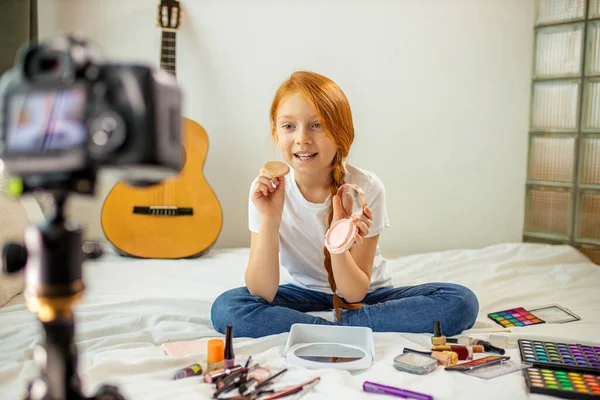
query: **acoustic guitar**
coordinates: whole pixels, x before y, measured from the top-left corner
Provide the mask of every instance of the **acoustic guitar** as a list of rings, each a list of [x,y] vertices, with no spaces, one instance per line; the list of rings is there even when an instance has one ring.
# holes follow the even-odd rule
[[[104,201],[101,213],[101,225],[107,239],[121,255],[143,258],[160,258],[169,259],[198,257],[208,250],[215,243],[222,229],[222,209],[217,197],[203,175],[203,168],[208,149],[208,135],[201,125],[187,118],[182,118],[182,138],[185,155],[185,164],[178,175],[151,186],[146,186],[118,181],[111,190]],[[174,0],[162,0],[159,6],[158,25],[162,31],[160,66],[163,69],[176,76],[176,34],[180,26],[181,16],[179,2]]]

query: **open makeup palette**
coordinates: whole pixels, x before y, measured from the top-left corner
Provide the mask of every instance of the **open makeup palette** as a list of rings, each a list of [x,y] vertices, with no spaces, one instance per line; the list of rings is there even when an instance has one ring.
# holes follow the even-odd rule
[[[519,349],[522,360],[534,365],[524,371],[526,381],[530,392],[551,395],[564,398],[583,399],[600,399],[600,345],[592,346],[573,343],[564,343],[519,339]]]

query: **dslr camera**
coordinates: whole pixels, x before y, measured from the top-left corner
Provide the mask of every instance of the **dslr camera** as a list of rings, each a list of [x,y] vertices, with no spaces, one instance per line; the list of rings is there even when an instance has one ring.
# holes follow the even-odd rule
[[[103,61],[98,51],[84,40],[74,36],[60,36],[44,42],[32,43],[22,48],[17,55],[15,66],[0,78],[0,171],[16,178],[18,189],[12,190],[14,196],[29,192],[45,191],[52,195],[54,212],[47,223],[28,227],[23,245],[8,245],[3,248],[3,271],[12,273],[25,269],[25,298],[28,309],[36,313],[44,331],[41,344],[33,351],[40,375],[28,384],[27,400],[123,400],[116,386],[103,385],[93,397],[83,395],[77,369],[77,350],[74,342],[75,334],[74,304],[79,301],[84,290],[82,264],[85,259],[82,228],[66,221],[65,204],[70,193],[93,195],[98,170],[113,168],[124,174],[126,179],[155,183],[178,173],[183,163],[183,148],[181,136],[181,92],[173,76],[165,71],[142,65],[108,63]]]
[[[14,68],[6,72],[0,80],[0,162],[8,174],[21,178],[24,190],[61,188],[70,192],[92,195],[96,172],[102,167],[127,172],[127,178],[157,182],[178,172],[182,166],[183,150],[181,142],[181,92],[174,77],[166,71],[143,65],[120,64],[104,62],[98,50],[83,39],[73,36],[60,36],[44,42],[33,43],[19,50]]]

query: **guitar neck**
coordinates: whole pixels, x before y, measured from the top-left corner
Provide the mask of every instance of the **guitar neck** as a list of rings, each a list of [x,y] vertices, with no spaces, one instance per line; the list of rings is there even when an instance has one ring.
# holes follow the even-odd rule
[[[176,76],[176,31],[167,30],[163,30],[162,33],[161,46],[160,67],[170,73]]]

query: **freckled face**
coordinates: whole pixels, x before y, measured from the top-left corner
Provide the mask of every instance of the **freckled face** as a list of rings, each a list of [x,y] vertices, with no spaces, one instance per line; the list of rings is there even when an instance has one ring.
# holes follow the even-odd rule
[[[277,145],[282,155],[283,159],[299,173],[308,173],[312,174],[321,171],[329,175],[332,161],[337,151],[335,142],[327,135],[322,122],[318,117],[314,108],[299,94],[293,94],[282,100],[278,108],[275,124],[277,139]]]

